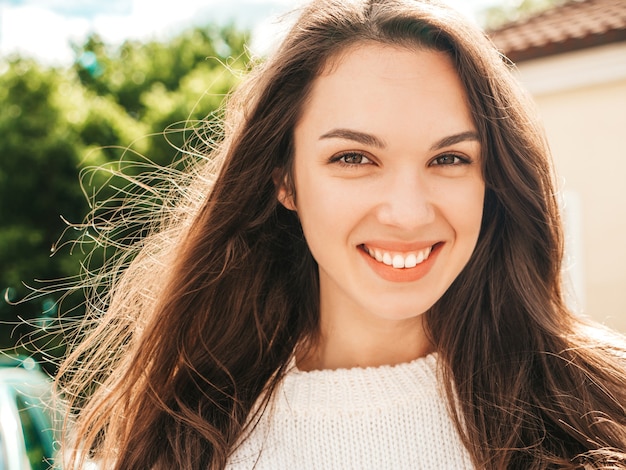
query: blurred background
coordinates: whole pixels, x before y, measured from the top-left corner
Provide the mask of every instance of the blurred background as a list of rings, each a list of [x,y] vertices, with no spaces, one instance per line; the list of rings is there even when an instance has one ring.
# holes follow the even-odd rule
[[[63,331],[58,328],[60,314],[68,321],[82,317],[80,293],[69,296],[60,304],[64,284],[75,282],[85,262],[95,270],[108,251],[89,244],[90,228],[68,229],[68,223],[81,223],[95,201],[115,197],[119,183],[106,172],[88,171],[93,167],[121,168],[140,174],[148,159],[160,165],[175,164],[188,133],[185,127],[212,114],[252,60],[263,60],[290,22],[288,12],[302,3],[297,1],[211,0],[179,0],[175,2],[155,2],[147,0],[0,0],[0,292],[0,351],[34,356],[51,374],[65,350]],[[622,241],[626,228],[626,0],[451,0],[447,1],[488,31],[496,44],[516,65],[516,74],[535,100],[554,154],[567,228],[566,286],[571,307],[626,334],[626,244]],[[120,243],[126,243],[125,234],[119,232]],[[86,243],[72,245],[77,238]]]

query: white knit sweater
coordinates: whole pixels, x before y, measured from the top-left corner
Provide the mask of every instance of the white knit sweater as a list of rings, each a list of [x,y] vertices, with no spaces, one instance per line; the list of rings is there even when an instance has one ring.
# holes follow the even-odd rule
[[[302,372],[293,366],[276,392],[274,399],[252,432],[229,458],[228,470],[257,469],[438,469],[473,469],[468,453],[461,442],[447,410],[445,396],[436,371],[436,354],[395,366]]]

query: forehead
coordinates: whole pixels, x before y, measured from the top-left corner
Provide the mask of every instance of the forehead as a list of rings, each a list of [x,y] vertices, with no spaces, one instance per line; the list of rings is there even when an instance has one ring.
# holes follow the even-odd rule
[[[347,127],[384,134],[388,133],[390,137],[400,132],[417,134],[421,137],[443,133],[468,130],[475,127],[464,87],[450,57],[443,52],[424,48],[393,46],[374,43],[361,43],[349,47],[332,58],[314,81],[309,98],[305,105],[298,127],[315,127],[320,132],[322,128]]]

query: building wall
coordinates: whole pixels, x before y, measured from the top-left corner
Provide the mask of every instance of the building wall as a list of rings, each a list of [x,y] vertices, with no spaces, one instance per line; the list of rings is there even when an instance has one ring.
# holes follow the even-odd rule
[[[520,79],[535,98],[554,156],[556,169],[564,199],[567,228],[568,275],[572,282],[574,293],[572,304],[575,308],[626,334],[626,42],[548,58],[519,63]]]

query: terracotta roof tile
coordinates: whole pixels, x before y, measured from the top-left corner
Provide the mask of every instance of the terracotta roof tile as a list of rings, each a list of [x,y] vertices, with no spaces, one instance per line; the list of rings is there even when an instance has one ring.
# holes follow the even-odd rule
[[[571,0],[561,5],[554,7],[535,16],[507,24],[488,33],[498,48],[513,62],[517,62],[620,41],[626,41],[626,0]]]

